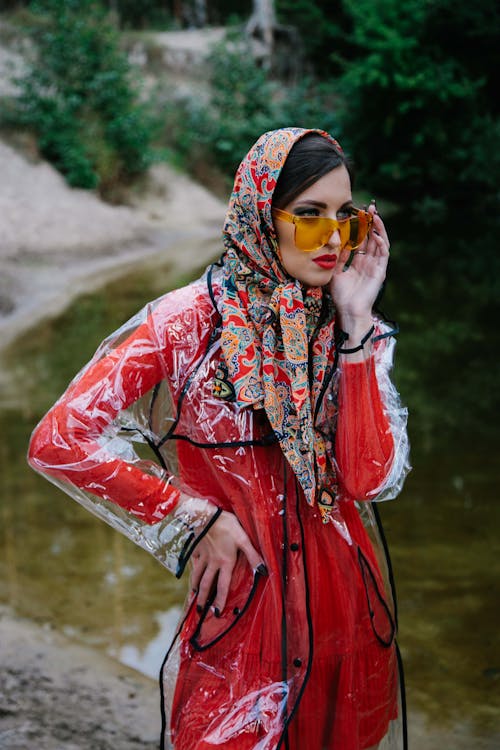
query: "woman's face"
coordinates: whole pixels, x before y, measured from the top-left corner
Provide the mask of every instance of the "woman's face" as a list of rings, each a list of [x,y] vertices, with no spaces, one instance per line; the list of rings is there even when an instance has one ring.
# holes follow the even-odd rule
[[[334,232],[326,244],[312,252],[304,252],[296,247],[294,241],[295,225],[275,218],[274,225],[277,233],[282,264],[288,274],[307,286],[324,286],[331,280],[340,251],[340,237],[338,231]],[[280,208],[298,216],[319,216],[340,220],[351,214],[352,200],[350,177],[344,165],[335,168],[319,179],[288,204]]]

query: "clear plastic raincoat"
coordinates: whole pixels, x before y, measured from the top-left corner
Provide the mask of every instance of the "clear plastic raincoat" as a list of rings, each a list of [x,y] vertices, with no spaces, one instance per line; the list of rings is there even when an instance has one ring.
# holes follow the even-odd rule
[[[216,617],[210,601],[198,612],[196,592],[189,593],[184,614],[162,669],[163,747],[178,750],[273,750],[280,747],[290,750],[403,750],[406,744],[391,576],[374,502],[396,496],[408,469],[406,414],[390,379],[394,342],[389,325],[375,318],[370,357],[359,363],[342,362],[335,350],[333,305],[325,292],[311,294],[283,276],[257,278],[255,297],[241,293],[249,268],[231,262],[231,252],[249,242],[240,216],[268,212],[274,182],[260,189],[258,168],[269,170],[271,152],[274,179],[291,146],[305,131],[279,131],[281,157],[276,160],[276,136],[267,133],[241,165],[225,229],[226,254],[201,279],[152,303],[108,339],[34,431],[29,453],[30,464],[92,511],[149,552],[179,577],[197,545],[224,510],[234,513],[265,562],[266,574],[251,569],[244,555],[239,556],[232,577],[228,601],[220,617]],[[276,339],[276,330],[284,331],[296,308],[305,338],[306,358],[317,363],[307,368],[305,396],[297,399],[297,368],[285,371],[290,357],[290,340]],[[258,375],[266,370],[268,349],[278,364],[273,370],[276,399],[270,403]],[[253,207],[240,196],[242,182],[258,197]],[[241,398],[241,362],[250,363]],[[253,323],[246,336],[241,309]],[[231,324],[235,298],[239,303],[238,319]],[[244,342],[243,356],[230,347]],[[302,345],[294,341],[294,357]]]

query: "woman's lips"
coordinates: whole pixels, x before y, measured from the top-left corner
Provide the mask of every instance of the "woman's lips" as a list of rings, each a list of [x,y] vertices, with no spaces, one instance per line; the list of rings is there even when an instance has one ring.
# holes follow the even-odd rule
[[[334,268],[337,262],[337,256],[328,254],[327,255],[323,255],[313,259],[314,262],[322,268],[326,269],[330,269]]]

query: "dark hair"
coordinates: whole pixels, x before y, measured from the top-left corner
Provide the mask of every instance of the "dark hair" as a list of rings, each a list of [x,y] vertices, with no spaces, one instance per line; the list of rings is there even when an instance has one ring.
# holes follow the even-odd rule
[[[353,178],[352,167],[346,156],[329,140],[318,133],[308,133],[293,145],[282,169],[273,194],[273,205],[279,208],[287,205],[292,201],[302,192],[331,170],[342,165],[348,170],[352,182]]]

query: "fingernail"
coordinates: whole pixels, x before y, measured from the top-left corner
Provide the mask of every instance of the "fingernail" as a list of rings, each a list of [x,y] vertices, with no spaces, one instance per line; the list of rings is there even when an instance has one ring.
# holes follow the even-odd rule
[[[214,607],[213,609],[215,617],[220,619],[221,613],[218,607]]]
[[[258,573],[261,575],[265,575],[266,576],[268,575],[268,571],[266,566],[262,563],[257,566],[256,571]]]

